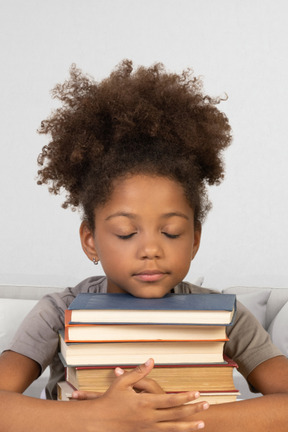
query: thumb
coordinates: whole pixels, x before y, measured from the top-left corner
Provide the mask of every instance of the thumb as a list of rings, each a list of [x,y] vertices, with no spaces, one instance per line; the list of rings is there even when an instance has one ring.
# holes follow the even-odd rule
[[[147,375],[148,375],[153,368],[154,364],[154,359],[150,358],[143,364],[139,365],[136,367],[131,371],[124,373],[124,372],[121,368],[117,368],[116,367],[115,372],[118,377],[118,378],[115,383],[116,383],[122,387],[126,387],[133,386]]]

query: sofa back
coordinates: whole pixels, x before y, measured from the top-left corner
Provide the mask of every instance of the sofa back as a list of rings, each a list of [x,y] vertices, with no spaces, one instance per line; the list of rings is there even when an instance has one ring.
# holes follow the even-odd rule
[[[238,300],[252,312],[260,322],[269,334],[273,342],[287,358],[288,356],[288,288],[249,287],[235,286],[223,290],[222,292],[236,294]]]
[[[63,291],[64,288],[60,287],[39,286],[25,285],[0,285],[0,298],[20,299],[33,300],[37,300],[41,299],[44,295]]]

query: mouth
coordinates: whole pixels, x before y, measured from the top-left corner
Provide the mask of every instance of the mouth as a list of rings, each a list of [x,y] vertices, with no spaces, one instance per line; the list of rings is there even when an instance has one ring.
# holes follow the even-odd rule
[[[159,270],[147,270],[137,273],[136,272],[133,276],[137,279],[144,282],[153,282],[161,280],[161,279],[167,275],[167,272],[163,272]]]

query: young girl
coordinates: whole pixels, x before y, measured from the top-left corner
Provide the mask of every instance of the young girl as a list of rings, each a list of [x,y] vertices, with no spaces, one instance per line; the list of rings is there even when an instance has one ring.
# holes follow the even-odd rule
[[[25,320],[10,345],[0,358],[0,395],[1,431],[94,431],[98,432],[177,431],[190,431],[205,427],[206,431],[286,431],[288,416],[288,361],[272,344],[267,334],[249,312],[239,303],[236,321],[229,329],[229,341],[225,346],[225,353],[238,363],[240,372],[246,377],[251,387],[266,395],[252,400],[208,407],[206,403],[185,404],[199,397],[196,388],[187,393],[171,395],[165,394],[156,382],[147,378],[153,366],[152,358],[128,374],[116,367],[115,381],[104,395],[75,392],[74,399],[84,399],[77,403],[34,399],[20,394],[50,365],[51,374],[46,390],[47,399],[56,399],[56,383],[64,378],[64,369],[58,357],[58,331],[64,327],[64,311],[79,292],[126,292],[141,298],[160,298],[169,292],[184,293],[212,292],[183,281],[199,248],[202,223],[210,207],[206,192],[206,184],[218,184],[223,178],[222,152],[231,142],[230,127],[226,116],[216,108],[217,101],[203,95],[200,81],[188,71],[180,75],[167,73],[161,65],[133,70],[131,61],[124,61],[108,78],[99,83],[85,76],[73,66],[70,80],[54,88],[54,96],[61,100],[63,105],[42,123],[40,132],[51,136],[51,140],[39,156],[39,184],[47,183],[51,192],[57,194],[63,189],[67,192],[64,207],[81,208],[82,214],[80,233],[83,250],[94,265],[100,261],[106,276],[86,279],[73,288],[68,288],[61,293],[44,297]]]

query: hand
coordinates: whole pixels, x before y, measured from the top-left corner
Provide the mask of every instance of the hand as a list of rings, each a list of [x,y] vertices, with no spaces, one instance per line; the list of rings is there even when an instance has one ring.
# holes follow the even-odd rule
[[[137,382],[133,389],[137,392],[142,392],[160,394],[164,394],[165,393],[161,386],[154,380],[146,377]],[[90,400],[98,398],[103,395],[103,393],[97,392],[85,391],[81,391],[75,390],[72,394],[71,400]],[[115,377],[119,377],[125,373],[128,373],[118,366],[115,370]]]
[[[137,382],[133,388],[136,392],[142,392],[160,394],[164,394],[165,392],[162,388],[155,380],[145,377],[143,378]],[[122,368],[118,367],[115,370],[115,375],[119,377],[120,376],[128,372],[125,372]]]
[[[189,417],[208,408],[208,404],[206,402],[187,404],[199,397],[199,392],[191,392],[172,394],[164,394],[136,393],[133,389],[142,380],[146,377],[153,367],[154,363],[151,358],[144,364],[135,368],[131,371],[120,375],[103,395],[97,399],[98,408],[101,407],[97,419],[99,430],[104,430],[107,432],[132,432],[143,431],[156,432],[161,431],[170,432],[179,432],[196,430],[204,427],[204,421],[197,421],[185,420]]]

